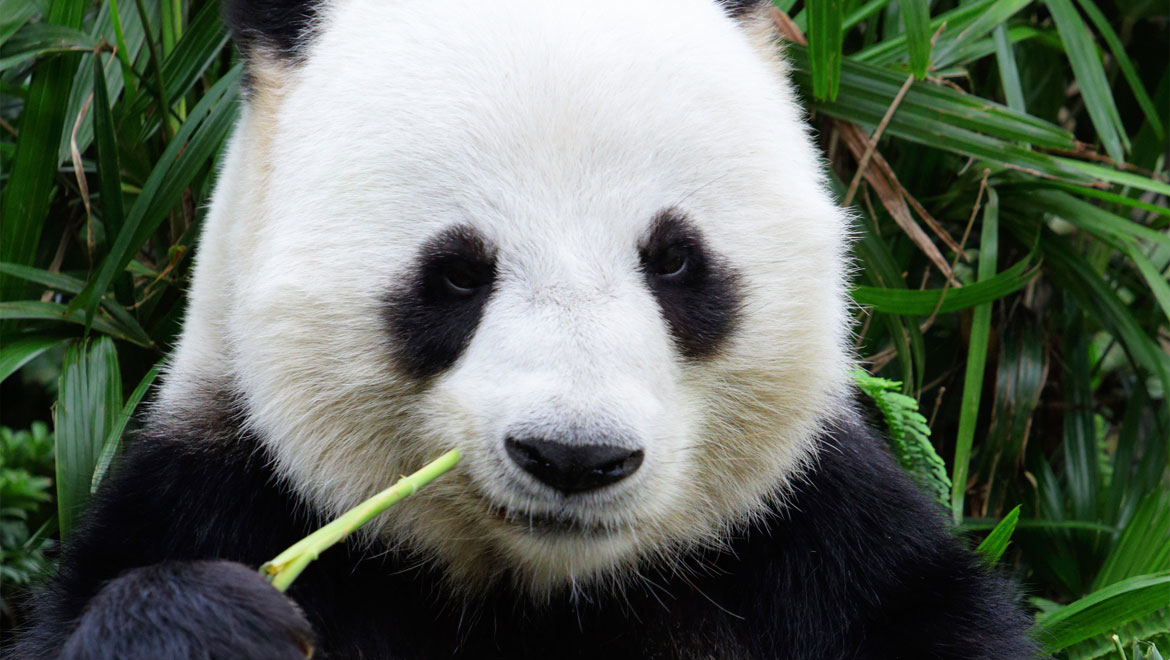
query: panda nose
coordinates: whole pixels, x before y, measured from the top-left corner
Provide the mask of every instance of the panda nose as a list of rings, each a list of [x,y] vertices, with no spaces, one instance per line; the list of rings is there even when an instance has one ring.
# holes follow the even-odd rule
[[[506,451],[513,461],[527,472],[542,482],[566,494],[593,490],[620,481],[636,471],[643,461],[644,452],[614,445],[594,444],[571,444],[541,439],[519,439],[508,437],[505,442]]]

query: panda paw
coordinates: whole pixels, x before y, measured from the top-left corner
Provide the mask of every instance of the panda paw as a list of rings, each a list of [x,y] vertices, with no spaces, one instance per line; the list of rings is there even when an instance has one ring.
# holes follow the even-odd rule
[[[212,660],[302,660],[312,654],[312,629],[294,603],[266,582],[254,570],[237,563],[222,561],[168,562],[131,570],[108,582],[89,603],[76,628],[67,641],[61,657],[65,660],[149,659],[162,660],[201,658]]]

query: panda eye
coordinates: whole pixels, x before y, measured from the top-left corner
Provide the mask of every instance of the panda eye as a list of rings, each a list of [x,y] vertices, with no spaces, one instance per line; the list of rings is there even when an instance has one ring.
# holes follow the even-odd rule
[[[478,290],[490,284],[495,271],[487,264],[473,262],[459,257],[452,257],[444,260],[440,267],[440,272],[446,291],[450,294],[457,296],[468,296],[473,294]]]
[[[647,266],[650,273],[663,279],[677,279],[685,273],[691,260],[691,251],[688,245],[682,244],[674,244],[667,247],[658,254],[648,260]]]

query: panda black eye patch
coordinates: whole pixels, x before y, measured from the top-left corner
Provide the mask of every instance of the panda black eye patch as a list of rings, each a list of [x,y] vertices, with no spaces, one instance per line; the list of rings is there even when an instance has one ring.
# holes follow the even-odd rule
[[[470,227],[459,226],[442,231],[424,245],[410,271],[388,296],[386,316],[396,349],[395,353],[407,373],[416,378],[432,377],[451,366],[472,338],[496,279],[496,265],[494,251],[483,236]]]
[[[734,329],[740,305],[740,294],[737,274],[726,262],[708,248],[697,228],[680,212],[669,208],[657,215],[639,246],[640,265],[648,285],[655,296],[677,344],[687,358],[700,358],[715,353]]]

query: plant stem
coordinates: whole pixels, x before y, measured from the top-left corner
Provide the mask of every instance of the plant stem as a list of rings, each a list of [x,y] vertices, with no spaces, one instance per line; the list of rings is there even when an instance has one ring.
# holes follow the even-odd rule
[[[283,593],[305,568],[323,552],[366,523],[392,505],[414,494],[417,490],[453,468],[461,458],[459,450],[451,450],[413,474],[402,478],[392,486],[368,499],[287,549],[259,568],[261,575]]]

